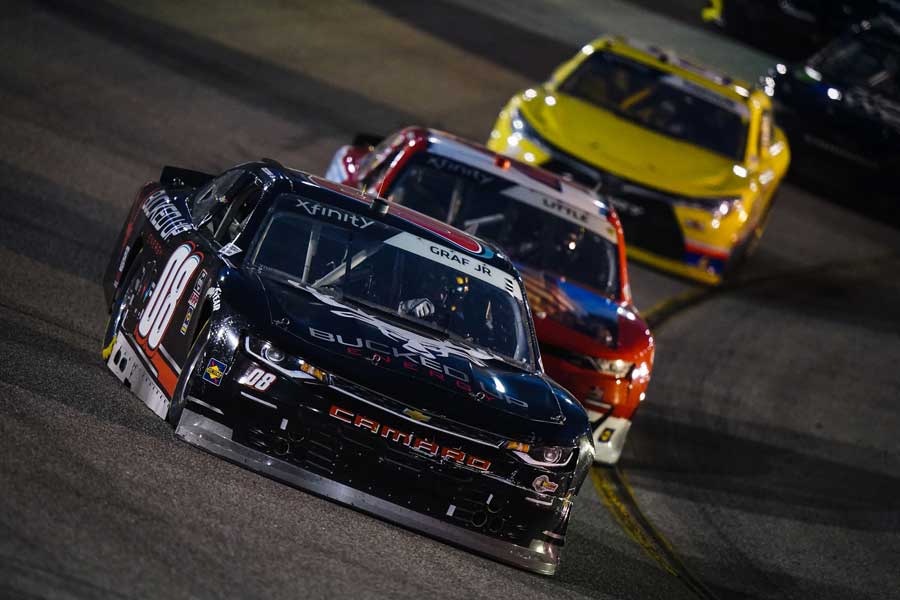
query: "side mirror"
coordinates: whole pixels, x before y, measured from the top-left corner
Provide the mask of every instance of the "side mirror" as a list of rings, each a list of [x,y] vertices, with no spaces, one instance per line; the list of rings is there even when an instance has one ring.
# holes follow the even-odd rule
[[[353,138],[351,144],[352,146],[361,147],[367,147],[372,148],[376,146],[384,140],[384,136],[380,136],[375,134],[363,133],[357,133]]]

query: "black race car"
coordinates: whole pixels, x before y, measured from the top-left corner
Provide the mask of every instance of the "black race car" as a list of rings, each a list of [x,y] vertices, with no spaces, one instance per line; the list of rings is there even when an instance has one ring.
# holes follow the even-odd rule
[[[828,186],[843,193],[853,192],[854,198],[867,191],[897,198],[897,172],[900,167],[900,21],[884,17],[871,21],[864,21],[805,61],[794,64],[777,64],[763,80],[765,92],[773,97],[777,118],[791,142],[796,172],[825,179]]]
[[[159,416],[171,421],[179,438],[261,473],[520,567],[548,575],[556,571],[573,501],[594,458],[586,411],[570,395],[544,374],[520,275],[498,249],[416,212],[271,161],[240,165],[216,177],[184,169],[164,168],[159,182],[142,187],[121,234],[103,283],[111,314],[102,349],[109,369]]]
[[[872,19],[884,15],[900,16],[900,0],[708,0],[701,12],[701,19],[720,28],[732,36],[788,60],[798,60],[817,50],[845,31],[848,27],[865,19]]]

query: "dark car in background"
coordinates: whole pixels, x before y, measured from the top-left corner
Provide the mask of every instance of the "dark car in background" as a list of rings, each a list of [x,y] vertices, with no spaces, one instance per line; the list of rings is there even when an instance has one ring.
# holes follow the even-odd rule
[[[166,167],[159,182],[147,184],[138,194],[107,269],[103,285],[111,314],[102,352],[109,369],[151,408],[175,426],[177,437],[245,467],[450,542],[539,573],[552,574],[557,568],[573,501],[594,458],[587,413],[571,395],[544,374],[523,283],[516,269],[496,248],[419,213],[270,161],[241,165],[217,176]]]
[[[822,184],[846,194],[897,197],[897,174],[900,169],[900,21],[883,17],[875,20],[861,22],[804,61],[775,65],[763,81],[764,89],[773,99],[778,120],[787,133],[795,153],[795,168],[806,176],[818,178]]]
[[[872,19],[884,14],[900,16],[900,1],[896,0],[707,0],[707,4],[700,13],[703,21],[721,29],[733,37],[788,60],[800,60],[820,48],[845,31],[848,27],[865,19]]]

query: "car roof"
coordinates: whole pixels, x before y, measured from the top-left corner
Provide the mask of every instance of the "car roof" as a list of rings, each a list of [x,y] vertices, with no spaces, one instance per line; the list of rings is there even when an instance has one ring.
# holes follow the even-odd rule
[[[427,129],[429,151],[482,170],[527,188],[535,190],[548,197],[581,210],[606,217],[611,212],[608,202],[585,186],[535,166],[494,152],[484,146],[439,130]]]
[[[650,63],[659,68],[701,85],[734,101],[748,105],[754,88],[750,83],[727,75],[705,65],[678,55],[674,51],[622,36],[603,36],[585,46],[581,51],[589,54],[595,50],[604,50]]]
[[[488,264],[504,271],[518,275],[517,269],[498,247],[440,221],[406,207],[385,201],[389,207],[388,214],[379,217],[381,221],[395,228],[453,249],[460,250]],[[306,172],[280,165],[271,161],[242,165],[246,168],[254,168],[273,180],[286,179],[291,182],[293,192],[318,202],[371,218],[373,214],[372,205],[375,199],[355,188],[340,184]]]

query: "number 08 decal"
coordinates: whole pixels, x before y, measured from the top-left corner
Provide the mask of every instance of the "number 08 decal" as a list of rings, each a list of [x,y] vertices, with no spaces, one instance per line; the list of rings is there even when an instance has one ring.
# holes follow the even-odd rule
[[[277,377],[274,374],[266,372],[257,367],[255,367],[247,373],[240,381],[242,384],[260,391],[264,391],[267,390]]]
[[[201,263],[202,255],[193,252],[194,248],[193,244],[183,244],[174,251],[166,264],[138,325],[138,332],[139,336],[146,339],[147,348],[152,351],[157,348],[167,328],[179,301],[193,274]]]

